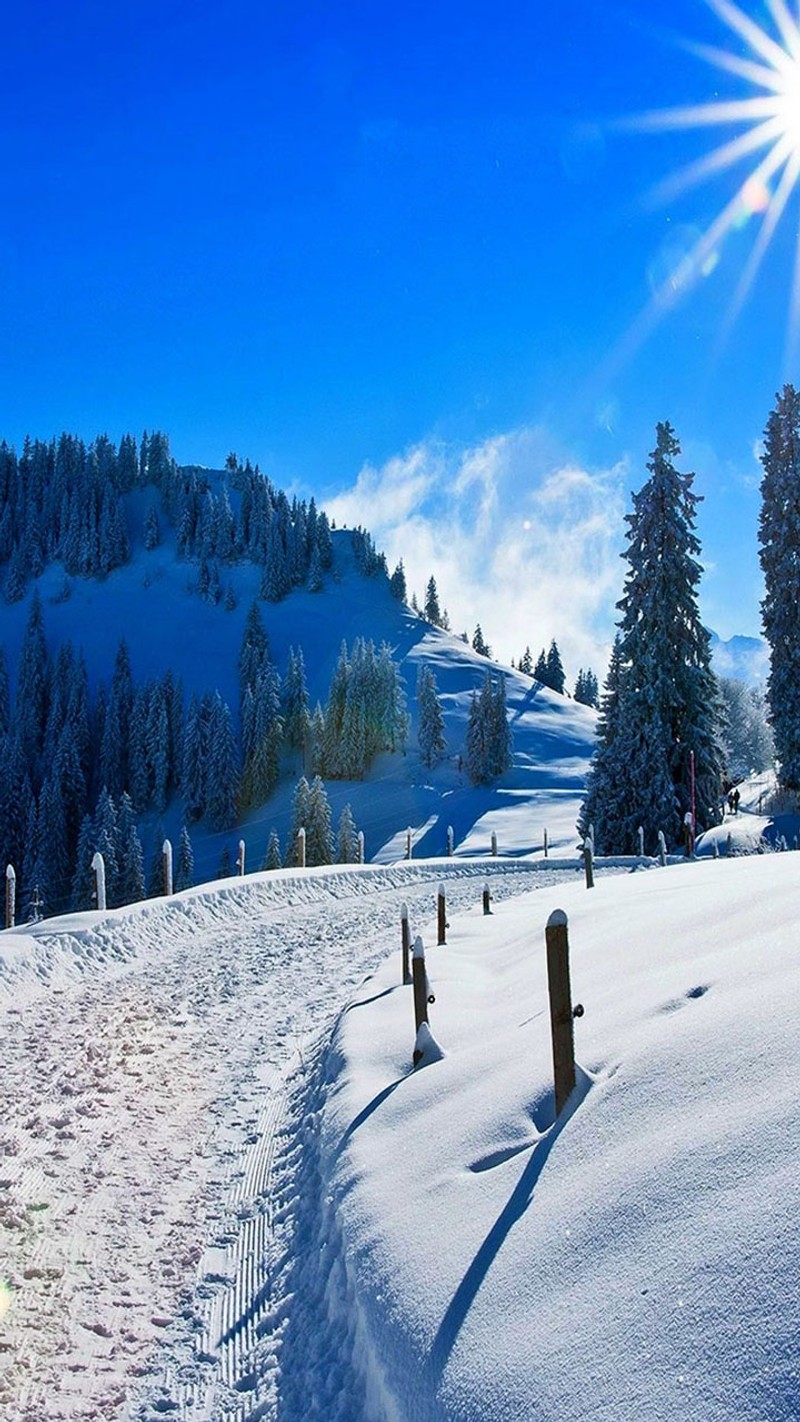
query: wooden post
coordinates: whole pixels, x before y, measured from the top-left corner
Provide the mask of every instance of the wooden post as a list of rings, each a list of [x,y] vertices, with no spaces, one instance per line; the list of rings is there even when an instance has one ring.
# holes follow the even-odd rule
[[[358,864],[364,864],[365,860],[365,838],[363,830],[358,831]]]
[[[644,857],[644,830],[642,826],[639,826],[637,831],[638,841],[638,853],[640,857]]]
[[[169,897],[173,892],[173,855],[171,842],[166,838],[163,843],[162,851],[163,861],[163,886],[164,894]]]
[[[548,858],[549,851],[548,834],[547,828],[545,828],[543,834],[543,839],[544,857]]]
[[[415,1036],[423,1022],[428,1023],[428,1004],[435,1001],[434,995],[431,991],[427,976],[423,939],[418,935],[415,940],[412,959],[413,985],[415,1020]]]
[[[7,929],[15,927],[16,880],[16,874],[13,866],[9,864],[6,870],[6,894],[5,917],[5,926]]]
[[[729,831],[727,838],[727,844],[726,849],[727,857],[731,857],[733,854],[733,846],[732,833]]]
[[[245,854],[246,848],[244,839],[240,839],[238,849],[238,855],[236,864],[238,876],[244,876],[245,870]]]
[[[409,826],[406,832],[406,852],[405,856],[406,860],[411,860],[412,856],[412,830]]]
[[[484,916],[489,915],[491,912],[490,904],[491,898],[489,883],[485,881],[483,888],[483,912]]]
[[[667,849],[665,837],[663,831],[658,831],[659,858],[659,862],[662,868],[666,866],[667,858]]]
[[[306,868],[306,828],[301,826],[298,830],[297,835],[297,854],[298,866],[302,868]]]
[[[716,837],[712,842],[712,855],[714,859],[719,859],[719,854],[718,843]]]
[[[437,902],[437,947],[446,944],[446,931],[447,927],[446,916],[445,887],[441,882],[438,889]]]
[[[584,843],[583,849],[586,881],[586,887],[590,888],[594,887],[593,861],[593,852],[591,839],[587,838]]]
[[[106,901],[106,892],[105,869],[104,860],[102,855],[99,851],[94,854],[91,867],[95,875],[95,889],[97,908],[100,910],[105,910],[107,906]]]
[[[410,958],[410,934],[408,905],[404,902],[401,906],[401,942],[402,964],[402,984],[407,984],[411,981]]]
[[[552,1044],[553,1051],[556,1117],[560,1114],[576,1084],[573,1020],[569,965],[568,922],[566,913],[556,909],[549,917],[546,927],[546,946]],[[582,1015],[582,1007],[576,1009],[576,1015]]]
[[[447,856],[452,858],[454,849],[454,832],[452,826],[448,826],[447,835]]]

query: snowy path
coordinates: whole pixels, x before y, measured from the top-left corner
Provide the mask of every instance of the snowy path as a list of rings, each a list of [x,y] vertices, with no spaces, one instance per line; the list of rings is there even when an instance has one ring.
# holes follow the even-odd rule
[[[474,907],[488,872],[498,899],[552,881],[553,872],[514,862],[447,863],[355,871],[262,876],[113,914],[40,925],[34,935],[0,936],[0,957],[9,945],[0,993],[4,1069],[0,1081],[0,1276],[10,1284],[8,1315],[0,1292],[0,1414],[10,1422],[149,1421],[171,1415],[189,1422],[324,1419],[358,1422],[372,1415],[351,1359],[358,1346],[355,1310],[336,1308],[347,1300],[347,1274],[315,1180],[315,1063],[321,1037],[367,973],[398,943],[400,902],[407,900],[414,929],[431,926],[437,880],[447,878],[449,912]]]

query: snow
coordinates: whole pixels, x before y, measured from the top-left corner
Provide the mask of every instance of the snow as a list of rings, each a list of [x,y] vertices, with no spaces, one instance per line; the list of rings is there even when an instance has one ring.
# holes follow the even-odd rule
[[[9,1307],[0,1322],[0,1415],[12,1422],[149,1422],[168,1414],[187,1422],[439,1422],[594,1419],[785,1422],[800,1416],[798,1225],[794,1199],[800,1152],[797,1056],[796,858],[785,853],[611,872],[599,861],[590,893],[577,854],[560,869],[537,858],[459,859],[253,875],[122,910],[76,916],[0,936],[0,1182],[0,1251]],[[543,928],[560,911],[568,917],[573,1001],[586,1009],[575,1025],[579,1085],[555,1122]],[[416,1072],[412,987],[401,984],[401,906],[426,947],[431,1034]],[[435,946],[438,885],[447,890],[448,943]],[[493,914],[483,915],[481,897],[489,880]]]

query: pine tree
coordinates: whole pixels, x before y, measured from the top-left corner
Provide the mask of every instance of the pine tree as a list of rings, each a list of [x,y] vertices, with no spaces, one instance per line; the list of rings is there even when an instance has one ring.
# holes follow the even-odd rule
[[[35,767],[43,747],[49,698],[50,667],[45,638],[41,600],[37,589],[34,594],[23,640],[18,667],[15,712],[16,735],[27,766]]]
[[[435,675],[426,665],[420,664],[417,679],[416,694],[419,714],[418,725],[418,741],[422,763],[430,769],[441,760],[446,750],[446,740],[444,734],[444,723]]]
[[[359,851],[358,833],[349,803],[344,806],[340,817],[337,834],[337,862],[345,864],[358,862]]]
[[[208,734],[209,751],[207,768],[205,813],[211,828],[218,831],[230,828],[237,820],[237,795],[239,776],[237,749],[229,709],[216,692],[211,699]]]
[[[472,644],[473,649],[479,654],[485,657],[490,658],[492,654],[491,649],[484,639],[480,624],[477,624],[473,635]]]
[[[148,509],[145,518],[143,536],[144,546],[146,550],[151,551],[159,545],[160,541],[160,530],[157,510],[153,504]]]
[[[697,595],[701,571],[697,558],[701,548],[694,531],[698,498],[692,491],[693,475],[678,472],[673,462],[681,450],[669,423],[657,425],[657,445],[647,465],[651,477],[633,499],[633,512],[627,516],[628,572],[620,608],[619,668],[615,676],[614,736],[611,750],[601,739],[580,824],[591,820],[606,851],[630,853],[636,850],[638,825],[643,825],[647,842],[654,843],[661,828],[672,845],[682,840],[683,818],[691,807],[691,774],[694,766],[696,826],[698,833],[719,821],[722,760],[719,738],[720,710],[718,690],[710,665],[710,637],[700,622]],[[603,720],[609,719],[604,701]]]
[[[526,646],[525,651],[519,662],[519,670],[524,674],[532,677],[534,673],[533,668],[533,661],[530,646]]]
[[[395,568],[390,578],[389,586],[392,596],[399,602],[403,604],[407,601],[407,587],[404,567],[402,557]]]
[[[306,843],[307,865],[327,865],[333,862],[334,847],[331,826],[331,809],[324,783],[320,777],[316,775],[309,788],[307,808]]]
[[[285,863],[288,868],[298,864],[298,833],[301,828],[308,829],[310,788],[307,779],[303,776],[298,781],[293,795],[292,810],[292,822],[286,852]]]
[[[282,868],[282,862],[280,842],[279,837],[276,830],[273,827],[270,831],[267,850],[263,868],[268,871],[276,870]]]
[[[549,686],[547,660],[547,654],[543,648],[538,657],[534,668],[533,675],[535,680],[544,686]]]
[[[435,626],[441,626],[441,612],[438,597],[438,593],[435,579],[432,575],[429,579],[427,586],[424,608],[424,617]]]
[[[547,656],[547,679],[546,683],[551,689],[560,694],[564,693],[566,679],[558,647],[553,638]]]
[[[165,840],[165,835],[163,824],[159,821],[156,826],[152,842],[150,862],[146,888],[148,898],[159,897],[165,894],[166,888],[165,881],[163,847]]]
[[[189,833],[185,823],[181,830],[174,879],[174,886],[177,893],[193,885],[194,865],[194,857]]]
[[[142,847],[137,827],[131,799],[126,792],[121,797],[117,825],[117,856],[119,868],[118,891],[118,903],[123,904],[138,902],[145,897],[145,885]]]
[[[760,559],[765,581],[765,595],[762,605],[763,630],[770,647],[770,670],[767,689],[780,784],[789,790],[800,788],[800,392],[787,383],[767,421],[762,459],[764,473],[761,485],[762,504],[759,527]]]
[[[106,895],[108,907],[114,907],[118,903],[119,879],[119,865],[117,853],[117,814],[113,799],[104,786],[99,797],[94,819],[94,852],[99,852],[103,858],[105,869]]]

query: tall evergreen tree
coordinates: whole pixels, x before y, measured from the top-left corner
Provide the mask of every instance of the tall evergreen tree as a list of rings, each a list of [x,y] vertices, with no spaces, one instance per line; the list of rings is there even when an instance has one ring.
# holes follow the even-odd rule
[[[446,749],[446,740],[444,734],[444,723],[435,675],[426,664],[420,664],[417,678],[416,693],[419,714],[417,735],[422,763],[429,769],[440,761]]]
[[[292,809],[292,821],[286,850],[285,863],[289,868],[298,864],[298,832],[301,828],[308,829],[310,789],[307,779],[303,776],[297,783],[293,796]]]
[[[194,865],[194,857],[189,833],[185,823],[181,828],[174,878],[174,885],[176,892],[189,888],[193,885]]]
[[[338,825],[337,836],[337,862],[346,864],[358,862],[358,834],[351,808],[348,802],[343,808]]]
[[[324,783],[320,777],[316,776],[309,787],[306,828],[307,832],[306,848],[308,865],[327,865],[333,862],[334,845],[331,827],[331,809]]]
[[[566,679],[559,650],[554,638],[548,651],[546,664],[547,674],[546,684],[553,690],[560,694],[564,693]]]
[[[435,579],[432,574],[427,584],[424,608],[424,617],[435,626],[440,626],[442,621],[437,587]]]
[[[765,595],[762,605],[763,632],[770,647],[770,670],[767,689],[780,785],[793,790],[800,789],[800,392],[787,383],[767,421],[762,459],[764,473],[761,485],[762,504],[759,527],[760,558],[765,580]]]
[[[268,844],[263,869],[270,871],[276,870],[282,868],[282,862],[280,840],[276,830],[272,828],[269,835]]]
[[[700,622],[697,593],[701,572],[697,557],[701,549],[695,533],[697,497],[692,489],[694,475],[680,473],[673,464],[681,449],[668,422],[657,426],[657,445],[647,465],[651,476],[633,500],[633,512],[627,516],[627,573],[620,607],[620,671],[613,755],[605,756],[601,741],[590,787],[596,836],[608,852],[635,852],[638,826],[642,824],[648,842],[653,843],[660,828],[672,844],[681,842],[684,816],[692,806],[692,766],[697,832],[718,821],[721,790],[722,755],[718,737],[720,718],[719,693],[710,665],[710,637]],[[580,821],[585,822],[589,813],[585,806]]]

